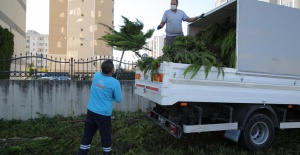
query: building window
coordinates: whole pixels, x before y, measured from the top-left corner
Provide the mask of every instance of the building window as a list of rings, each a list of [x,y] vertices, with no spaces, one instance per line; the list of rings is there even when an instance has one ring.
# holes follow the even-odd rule
[[[81,14],[82,18],[84,15],[85,14]]]
[[[81,1],[84,2],[84,0]]]
[[[83,46],[83,43],[81,43],[81,46]]]
[[[83,29],[80,30],[83,31]]]
[[[229,1],[227,0],[220,0],[220,5],[224,4],[225,3]]]
[[[35,43],[33,43],[33,46],[35,46]]]
[[[294,1],[290,1],[286,3],[281,4],[284,6],[290,7],[294,7],[293,2]]]

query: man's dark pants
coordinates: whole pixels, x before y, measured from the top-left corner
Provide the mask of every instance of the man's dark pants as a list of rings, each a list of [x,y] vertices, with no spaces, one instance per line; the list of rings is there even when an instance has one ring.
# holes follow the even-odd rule
[[[176,36],[166,36],[165,41],[165,45],[167,45],[172,46],[175,40]]]
[[[111,146],[112,142],[111,135],[111,116],[105,116],[98,114],[95,113],[89,110],[88,109],[85,124],[84,133],[82,137],[81,143],[78,155],[85,155],[87,154],[89,150],[91,145],[92,139],[94,135],[98,128],[100,133],[103,150],[103,152],[111,152]]]

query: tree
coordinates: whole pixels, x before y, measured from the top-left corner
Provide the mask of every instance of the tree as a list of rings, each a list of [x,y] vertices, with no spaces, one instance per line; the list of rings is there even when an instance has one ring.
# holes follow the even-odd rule
[[[145,47],[144,47],[146,43],[146,39],[151,38],[154,32],[154,29],[152,29],[148,30],[145,34],[141,31],[144,27],[144,25],[140,20],[136,19],[136,22],[132,22],[127,18],[123,16],[120,17],[122,17],[124,21],[124,25],[120,27],[120,32],[117,31],[107,25],[103,23],[98,23],[106,27],[110,30],[110,32],[106,32],[108,33],[97,40],[102,40],[106,42],[108,46],[110,46],[117,50],[122,51],[122,54],[118,69],[119,67],[120,69],[123,56],[125,51],[131,51],[133,52],[140,57],[141,57],[139,53],[137,52],[141,49],[145,49],[150,50]]]
[[[30,77],[34,75],[35,77],[35,72],[36,74],[37,70],[34,65],[34,63],[31,63],[28,67],[27,69],[26,67],[26,71],[29,72]]]
[[[0,60],[0,71],[6,71],[10,71],[11,60],[14,52],[14,36],[7,28],[3,29],[0,24]],[[1,73],[0,79],[9,79],[10,75],[10,73],[8,72],[4,72],[6,73]]]

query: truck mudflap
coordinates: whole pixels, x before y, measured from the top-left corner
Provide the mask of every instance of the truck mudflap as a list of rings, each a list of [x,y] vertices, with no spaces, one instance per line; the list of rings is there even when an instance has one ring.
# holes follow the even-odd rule
[[[182,131],[182,127],[178,125],[170,120],[164,117],[158,113],[149,108],[147,108],[147,117],[150,119],[165,130],[169,133],[175,137],[179,139],[181,137]]]

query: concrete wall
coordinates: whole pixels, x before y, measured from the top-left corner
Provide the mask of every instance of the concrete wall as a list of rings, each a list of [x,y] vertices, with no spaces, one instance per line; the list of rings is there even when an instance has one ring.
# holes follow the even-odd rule
[[[90,90],[91,81],[48,81],[40,80],[42,81],[26,80],[0,80],[0,119],[9,120],[15,119],[20,120],[25,120],[39,117],[40,114],[47,115],[51,117],[56,115],[69,116],[77,116],[86,113]],[[147,107],[152,106],[152,103],[148,100],[134,94],[134,81],[120,81],[122,87],[123,99],[120,104],[114,104],[114,110],[130,112],[140,110],[145,111]]]

